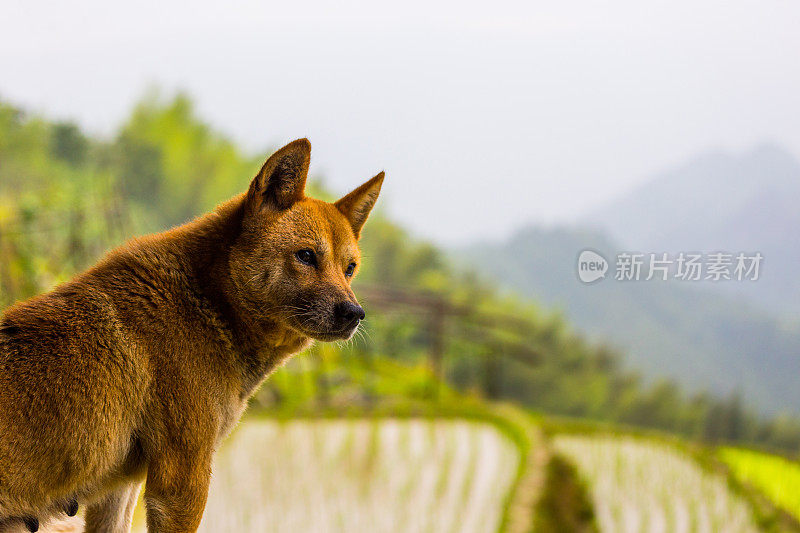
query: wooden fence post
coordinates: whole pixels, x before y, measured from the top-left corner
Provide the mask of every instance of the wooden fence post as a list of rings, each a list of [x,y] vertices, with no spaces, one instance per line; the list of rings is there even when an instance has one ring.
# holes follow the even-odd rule
[[[431,364],[434,375],[437,379],[434,383],[432,394],[433,398],[437,400],[440,398],[441,390],[441,383],[444,378],[444,373],[443,362],[445,346],[445,320],[447,311],[443,302],[437,301],[430,308],[431,314],[430,318],[431,330]]]

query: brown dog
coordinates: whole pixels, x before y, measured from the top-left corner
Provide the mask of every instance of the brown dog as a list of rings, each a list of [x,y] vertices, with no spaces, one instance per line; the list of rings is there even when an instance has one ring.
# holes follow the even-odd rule
[[[87,532],[127,532],[140,485],[145,479],[148,531],[161,533],[196,532],[206,501],[213,451],[238,421],[251,394],[275,367],[316,339],[326,341],[351,337],[364,315],[349,285],[360,263],[357,242],[362,227],[376,201],[385,175],[381,173],[334,204],[305,197],[304,190],[310,159],[310,144],[304,138],[290,143],[268,159],[245,193],[223,204],[213,212],[167,232],[136,239],[112,252],[93,268],[44,295],[14,305],[0,318],[0,526],[37,529],[39,520],[76,512],[78,502],[87,505]]]

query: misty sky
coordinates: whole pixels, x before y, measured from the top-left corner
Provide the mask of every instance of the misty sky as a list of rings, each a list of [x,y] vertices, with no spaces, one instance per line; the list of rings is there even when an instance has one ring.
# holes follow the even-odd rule
[[[55,2],[4,0],[0,15],[0,98],[58,118],[75,119],[91,131],[109,136],[149,85],[158,84],[167,91],[183,88],[193,96],[203,117],[253,153],[307,135],[313,144],[313,170],[324,175],[330,187],[343,193],[384,168],[387,172],[385,207],[415,233],[449,244],[504,235],[525,222],[569,222],[652,174],[708,148],[739,150],[770,140],[800,155],[800,3],[795,0],[556,2],[395,2],[383,7],[376,2],[167,2]]]

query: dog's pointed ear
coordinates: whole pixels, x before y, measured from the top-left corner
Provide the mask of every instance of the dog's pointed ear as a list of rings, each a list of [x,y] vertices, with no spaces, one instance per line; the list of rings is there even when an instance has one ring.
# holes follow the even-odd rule
[[[253,180],[248,191],[248,204],[254,209],[265,207],[277,210],[284,210],[303,198],[310,160],[311,145],[306,138],[293,141],[277,151],[266,161],[257,175]]]
[[[384,171],[380,173],[339,200],[334,204],[337,208],[349,221],[357,239],[359,238],[361,230],[378,198],[385,175]]]

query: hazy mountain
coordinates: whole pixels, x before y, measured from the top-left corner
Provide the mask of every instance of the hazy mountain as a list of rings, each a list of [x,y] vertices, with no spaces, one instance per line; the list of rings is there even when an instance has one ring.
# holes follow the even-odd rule
[[[790,154],[775,145],[763,145],[741,155],[719,152],[702,155],[657,176],[629,194],[591,214],[583,223],[604,230],[627,249],[647,252],[714,251],[745,252],[760,251],[764,257],[761,278],[753,283],[730,282],[717,284],[713,289],[724,289],[747,295],[768,310],[779,312],[800,312],[800,276],[795,272],[800,263],[800,208],[800,163]]]
[[[672,377],[693,389],[727,393],[738,388],[749,402],[767,412],[788,411],[800,413],[800,388],[796,387],[796,378],[800,373],[800,332],[753,308],[741,297],[687,288],[685,281],[621,282],[613,280],[613,270],[607,278],[590,285],[582,284],[575,275],[578,252],[586,248],[597,250],[612,261],[620,246],[598,233],[568,229],[530,229],[521,230],[506,242],[478,244],[457,253],[459,259],[503,282],[517,293],[532,297],[548,306],[558,308],[581,329],[598,338],[608,339],[622,350],[631,366],[649,377]]]

